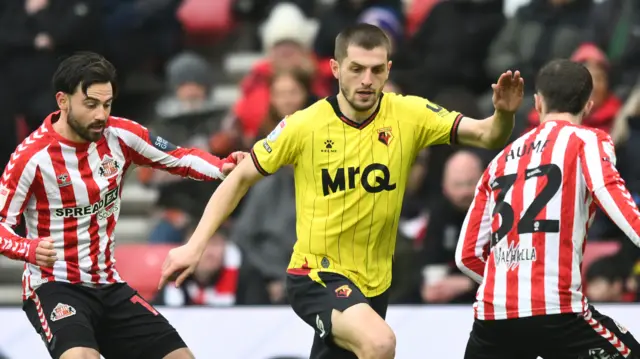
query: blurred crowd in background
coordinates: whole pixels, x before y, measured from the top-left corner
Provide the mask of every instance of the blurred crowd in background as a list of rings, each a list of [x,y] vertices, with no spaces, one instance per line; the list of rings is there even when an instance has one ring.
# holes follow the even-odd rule
[[[585,64],[594,78],[594,110],[583,123],[610,133],[618,150],[618,167],[636,201],[640,203],[640,162],[633,158],[640,150],[640,24],[640,3],[636,0],[520,0],[516,13],[505,15],[506,0],[60,0],[4,0],[0,2],[0,127],[0,162],[3,167],[19,141],[56,108],[49,81],[61,57],[76,50],[99,51],[117,66],[121,90],[112,114],[133,119],[178,145],[200,147],[222,157],[233,151],[249,149],[255,140],[268,134],[282,118],[338,90],[328,64],[332,56],[335,36],[347,25],[366,21],[385,30],[394,44],[393,65],[386,91],[426,97],[445,107],[479,119],[492,114],[491,83],[505,70],[520,70],[526,82],[526,98],[516,118],[513,139],[540,122],[533,106],[534,78],[538,68],[553,58],[569,58]],[[496,153],[452,146],[437,146],[420,152],[409,181],[398,236],[392,295],[392,303],[472,303],[477,286],[458,271],[453,261],[460,228],[484,167]],[[157,293],[151,292],[155,303],[174,306],[197,305],[219,306],[285,304],[284,280],[285,272],[296,237],[293,176],[286,167],[254,186],[226,225],[213,238],[196,272],[183,288],[168,286]],[[584,273],[587,294],[592,301],[627,302],[640,300],[640,252],[604,214],[598,211],[588,237]],[[217,183],[195,182],[141,167],[133,180],[160,193],[149,215],[154,220],[153,229],[140,240],[151,246],[178,245],[188,239]],[[239,78],[226,70],[240,63],[224,64],[225,55],[237,51],[261,54]],[[237,89],[238,96],[230,104],[220,102],[221,84]]]

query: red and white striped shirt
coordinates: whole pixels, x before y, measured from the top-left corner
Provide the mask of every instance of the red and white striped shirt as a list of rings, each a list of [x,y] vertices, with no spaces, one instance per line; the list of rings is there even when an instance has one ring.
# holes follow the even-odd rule
[[[25,248],[32,239],[52,237],[58,260],[51,269],[26,262],[23,277],[23,299],[30,297],[36,287],[51,280],[77,284],[108,284],[122,281],[115,267],[114,250],[114,230],[120,211],[123,178],[130,165],[148,166],[197,180],[224,179],[220,166],[228,160],[222,160],[204,151],[177,147],[160,137],[151,135],[146,128],[130,120],[114,117],[108,119],[102,139],[91,143],[75,143],[64,138],[54,131],[52,125],[59,117],[59,111],[48,116],[42,126],[22,142],[12,155],[0,180],[0,233],[2,254],[10,258],[26,260]],[[22,213],[26,220],[27,238],[21,238],[11,229],[18,224]]]
[[[584,313],[587,309],[587,300],[582,291],[581,266],[587,231],[593,219],[596,205],[600,206],[636,245],[640,246],[640,214],[615,166],[616,159],[613,144],[609,136],[601,131],[559,120],[547,120],[506,147],[489,165],[478,185],[475,197],[464,222],[456,252],[456,263],[460,269],[480,284],[474,309],[476,319],[493,320],[565,313]]]

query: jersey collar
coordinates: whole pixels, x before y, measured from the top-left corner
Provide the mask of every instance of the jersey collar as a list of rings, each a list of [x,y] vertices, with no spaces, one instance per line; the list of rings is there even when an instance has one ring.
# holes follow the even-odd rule
[[[332,107],[337,117],[346,124],[352,127],[360,130],[364,128],[375,119],[380,110],[383,99],[384,93],[381,93],[378,105],[374,112],[364,121],[361,123],[356,122],[346,117],[340,110],[338,104],[337,95],[333,95],[326,98],[326,99]]]

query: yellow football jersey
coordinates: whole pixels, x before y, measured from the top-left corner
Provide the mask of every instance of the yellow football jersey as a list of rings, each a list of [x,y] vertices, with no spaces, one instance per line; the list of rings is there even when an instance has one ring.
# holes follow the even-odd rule
[[[391,270],[399,218],[407,179],[418,152],[426,146],[453,143],[462,115],[445,109],[422,98],[384,93],[376,110],[367,120],[359,124],[348,119],[341,113],[335,96],[321,100],[309,107],[283,119],[266,138],[257,142],[251,150],[251,155],[257,169],[266,176],[286,165],[294,165],[297,224],[297,239],[288,270],[292,274],[308,275],[319,282],[318,271],[334,272],[346,276],[368,297],[379,295],[389,288],[391,281]]]

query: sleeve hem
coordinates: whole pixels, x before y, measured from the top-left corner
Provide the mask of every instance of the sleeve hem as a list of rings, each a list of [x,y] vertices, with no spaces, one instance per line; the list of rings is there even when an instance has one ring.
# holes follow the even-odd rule
[[[255,149],[251,149],[250,153],[252,161],[258,172],[264,176],[268,176],[272,174],[270,173],[264,169],[260,163],[254,150]]]
[[[450,135],[450,144],[457,144],[458,142],[458,131],[459,125],[461,121],[464,116],[461,114],[459,114],[454,121],[451,128]]]

